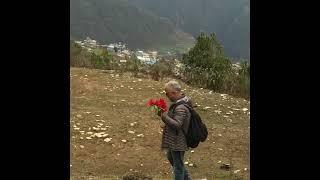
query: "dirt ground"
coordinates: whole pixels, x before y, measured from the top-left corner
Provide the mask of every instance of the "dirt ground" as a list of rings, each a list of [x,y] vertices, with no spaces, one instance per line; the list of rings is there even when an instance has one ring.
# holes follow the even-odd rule
[[[162,123],[159,117],[146,106],[146,102],[151,98],[166,98],[163,92],[163,87],[166,80],[159,82],[144,78],[135,78],[126,73],[120,75],[114,72],[81,68],[71,68],[71,100],[70,128],[71,132],[70,160],[71,180],[90,179],[123,179],[132,179],[130,175],[140,176],[140,179],[170,179],[172,175],[172,170],[169,163],[165,157],[165,153],[160,150],[162,131]],[[215,93],[205,89],[191,87],[182,83],[184,91],[192,100],[194,104],[200,105],[196,109],[207,126],[209,132],[208,139],[192,151],[186,153],[184,162],[188,162],[187,168],[193,179],[205,179],[209,180],[224,179],[249,179],[250,169],[250,158],[249,154],[250,144],[250,102],[243,99]],[[224,164],[230,164],[230,171],[219,168]],[[102,137],[92,137],[94,133],[101,133]],[[108,143],[105,138],[112,138]]]

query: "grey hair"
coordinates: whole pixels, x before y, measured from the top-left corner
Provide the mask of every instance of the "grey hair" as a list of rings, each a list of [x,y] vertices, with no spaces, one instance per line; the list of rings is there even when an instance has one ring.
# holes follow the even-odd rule
[[[175,81],[171,80],[173,81],[169,81],[169,82],[165,84],[165,90],[167,88],[171,90],[180,92],[181,91],[181,87],[179,83]]]

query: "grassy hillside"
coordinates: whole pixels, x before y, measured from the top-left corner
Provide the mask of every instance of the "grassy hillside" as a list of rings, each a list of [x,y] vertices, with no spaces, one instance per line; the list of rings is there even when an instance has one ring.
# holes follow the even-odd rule
[[[162,123],[156,115],[145,106],[148,99],[164,97],[163,86],[166,81],[160,82],[144,79],[133,78],[128,74],[118,75],[111,72],[81,68],[71,68],[71,108],[70,120],[71,132],[71,179],[75,180],[82,179],[116,179],[125,175],[136,172],[158,179],[170,179],[171,171],[169,164],[160,148],[162,128]],[[185,92],[192,100],[196,104],[200,105],[197,110],[207,125],[209,132],[208,139],[192,152],[188,151],[184,160],[195,165],[187,168],[193,178],[222,179],[249,179],[250,168],[249,147],[250,135],[249,102],[243,99],[215,93],[205,89],[195,88],[182,84]],[[103,138],[94,137],[86,139],[92,135],[91,133],[104,132],[109,135]],[[224,163],[231,163],[231,172],[219,168]],[[103,141],[107,137],[112,138],[110,142]],[[137,137],[141,133],[144,137]],[[97,130],[96,128],[106,128]]]

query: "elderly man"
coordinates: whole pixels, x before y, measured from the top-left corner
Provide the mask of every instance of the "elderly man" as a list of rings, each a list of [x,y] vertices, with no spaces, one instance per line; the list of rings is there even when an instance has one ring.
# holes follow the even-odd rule
[[[162,139],[162,143],[161,148],[167,150],[167,157],[174,170],[174,180],[189,180],[191,179],[186,168],[185,168],[183,159],[185,153],[188,149],[184,132],[187,133],[188,127],[190,120],[191,114],[186,106],[192,107],[192,104],[188,97],[184,95],[181,91],[181,86],[175,81],[171,81],[165,84],[165,89],[166,95],[172,103],[170,107],[168,112],[161,113],[161,119],[165,124]],[[176,103],[181,102],[179,101],[184,101],[185,103],[179,105],[173,109]]]

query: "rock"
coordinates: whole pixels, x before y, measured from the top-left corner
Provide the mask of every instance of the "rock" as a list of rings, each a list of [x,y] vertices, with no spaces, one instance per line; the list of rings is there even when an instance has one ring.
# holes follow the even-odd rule
[[[209,109],[212,107],[207,107],[209,106],[205,107],[202,109],[206,109],[204,110]]]
[[[123,88],[125,86],[121,85],[120,87]]]
[[[183,163],[186,165],[190,164],[186,161],[186,162]]]
[[[111,138],[107,138],[103,140],[106,142],[109,142],[113,139]],[[114,145],[113,143],[112,145]]]
[[[232,114],[228,112],[228,113],[225,114],[230,115]]]
[[[223,161],[219,161],[217,163],[219,164]]]
[[[140,166],[143,167],[143,164],[141,162]]]
[[[133,88],[130,88],[130,90],[133,90]]]
[[[189,167],[193,167],[194,166],[191,162],[189,165],[188,163]]]
[[[141,88],[139,88],[137,89],[141,90]]]
[[[243,108],[243,109],[241,110],[245,112],[249,110],[247,108]]]
[[[191,150],[191,153],[194,153],[194,150]]]
[[[80,145],[80,148],[84,148],[84,146],[82,145]]]
[[[223,134],[219,134],[217,135],[221,137],[222,135]]]
[[[135,124],[134,123],[130,123],[130,126],[134,126]]]
[[[102,137],[107,137],[109,135],[107,134],[102,134]]]
[[[92,132],[87,132],[88,136],[89,135],[95,134]]]
[[[235,170],[234,173],[236,173],[240,172],[240,170]]]
[[[223,169],[229,171],[230,169],[230,164],[222,164],[220,167],[220,169]]]
[[[114,108],[116,105],[113,105]]]
[[[121,102],[125,102],[125,100],[121,100]]]
[[[128,133],[132,134],[136,133],[133,131],[128,131]]]
[[[81,137],[79,138],[83,140],[85,138]]]
[[[95,115],[96,117],[100,117],[100,115]]]
[[[80,128],[74,128],[74,130],[80,130]]]
[[[143,79],[138,79],[139,82],[143,81],[141,80]]]
[[[219,114],[223,111],[218,110],[215,110],[214,112]]]
[[[93,135],[99,138],[103,137],[102,136],[100,133],[96,133]]]
[[[119,152],[117,155],[120,156]]]
[[[80,133],[84,133],[86,131],[79,131]]]
[[[138,134],[137,137],[144,137],[144,135],[142,134]]]
[[[103,124],[102,123],[98,123],[98,125],[103,126]]]
[[[74,136],[72,136],[72,138],[77,138]]]
[[[76,125],[80,126],[80,123],[76,123]]]
[[[93,127],[93,130],[98,131],[101,129],[99,128]]]
[[[89,137],[86,137],[86,139],[91,140],[93,138]]]
[[[87,114],[91,114],[91,112],[84,112]]]
[[[222,151],[223,149],[222,148],[218,148],[218,150]]]
[[[105,131],[107,128],[101,128],[99,129]]]
[[[211,143],[215,144],[215,142],[213,142]]]
[[[222,117],[226,118],[230,117],[225,115]]]
[[[122,139],[124,140],[120,140],[125,143],[128,141],[126,140]]]
[[[79,114],[75,116],[78,118],[82,118],[82,115]]]
[[[244,171],[247,171],[247,168],[244,168]]]

